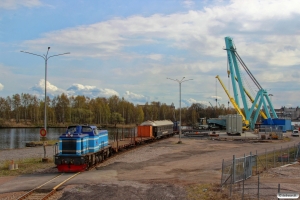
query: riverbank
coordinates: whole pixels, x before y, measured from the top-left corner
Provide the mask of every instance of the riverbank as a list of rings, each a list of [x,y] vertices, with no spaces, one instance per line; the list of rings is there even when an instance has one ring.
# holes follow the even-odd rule
[[[9,121],[11,122],[4,122],[0,123],[0,128],[43,128],[45,124],[41,123],[35,123],[20,121],[22,122]],[[107,128],[132,128],[136,127],[136,124],[117,124],[116,126],[113,124],[92,124],[100,128],[104,129]],[[63,123],[51,124],[47,124],[48,129],[49,128],[64,128],[75,124],[73,123]]]

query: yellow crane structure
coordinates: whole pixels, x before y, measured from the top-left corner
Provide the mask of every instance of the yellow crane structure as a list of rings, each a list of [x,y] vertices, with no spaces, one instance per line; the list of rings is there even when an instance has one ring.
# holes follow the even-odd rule
[[[245,88],[244,86],[243,89],[246,94],[250,100],[252,104],[254,101],[254,100],[250,94]],[[261,116],[265,119],[267,119],[267,117],[263,111],[261,109],[260,112]],[[238,82],[237,76],[236,78],[235,76],[235,80]],[[255,104],[255,107],[258,108],[258,106],[259,105]]]
[[[231,97],[231,96],[223,83],[218,74],[215,78],[217,78],[222,86],[228,97],[231,103],[237,112],[242,116],[243,124],[243,129],[246,130],[249,128],[249,122],[250,121],[246,120],[245,116],[235,101],[233,97]]]

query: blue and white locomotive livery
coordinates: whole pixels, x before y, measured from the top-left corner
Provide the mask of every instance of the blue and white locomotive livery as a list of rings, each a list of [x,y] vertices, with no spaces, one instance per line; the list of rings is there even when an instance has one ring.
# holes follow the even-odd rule
[[[59,137],[58,152],[55,156],[55,163],[59,172],[75,172],[84,171],[90,167],[110,156],[111,152],[111,147],[109,143],[107,130],[98,130],[96,126],[86,125],[78,125],[74,126],[69,126],[64,134]]]

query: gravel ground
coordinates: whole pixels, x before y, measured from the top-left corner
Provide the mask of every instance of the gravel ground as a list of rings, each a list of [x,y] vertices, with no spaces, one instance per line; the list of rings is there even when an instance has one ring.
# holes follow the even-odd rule
[[[269,149],[284,147],[299,142],[299,138],[293,138],[291,142],[281,143],[253,143],[238,141],[227,141],[205,140],[194,138],[182,138],[183,144],[177,144],[178,139],[176,136],[155,143],[149,144],[116,156],[99,165],[96,169],[83,173],[67,183],[67,186],[57,194],[56,199],[148,199],[189,199],[187,188],[194,185],[201,184],[216,184],[220,183],[221,170],[222,159],[228,160],[232,159],[232,155],[241,156],[250,152],[258,151],[258,153],[264,152],[266,148]],[[18,159],[26,157],[43,157],[43,147],[34,147],[17,150],[4,150],[0,151],[0,161],[7,160]],[[271,177],[266,176],[264,180],[268,184],[278,184],[279,179],[272,181]],[[49,146],[47,149],[47,157],[53,156],[53,147]],[[289,186],[297,188],[295,181],[286,182]],[[284,173],[296,173],[297,171],[286,169]],[[252,184],[255,186],[255,177]]]
[[[35,147],[28,147],[20,149],[16,149],[0,150],[0,162],[6,161],[8,160],[12,160],[16,161],[20,159],[29,158],[43,158],[44,156],[44,150],[43,146],[39,146]],[[51,158],[53,157],[54,153],[54,147],[52,146],[46,146],[46,157]]]

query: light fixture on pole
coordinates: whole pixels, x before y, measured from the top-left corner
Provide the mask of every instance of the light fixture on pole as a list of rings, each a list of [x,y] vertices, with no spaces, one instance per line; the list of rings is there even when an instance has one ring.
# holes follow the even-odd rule
[[[180,109],[179,120],[180,121],[179,124],[179,139],[178,143],[182,143],[181,140],[181,83],[191,80],[194,80],[192,79],[183,80],[186,78],[184,76],[180,81],[177,79],[166,78],[172,80],[179,83],[179,105]]]
[[[272,103],[272,98],[273,94],[268,94],[269,97],[270,95],[271,101]]]
[[[50,47],[48,47],[46,55],[42,54],[44,55],[35,54],[30,52],[22,51],[20,52],[27,53],[33,55],[38,56],[43,58],[45,62],[45,97],[44,114],[44,128],[46,132],[47,129],[47,119],[46,108],[47,88],[47,61],[52,57],[68,54],[70,54],[70,52],[59,54],[53,55],[48,57],[48,53],[50,49]]]

